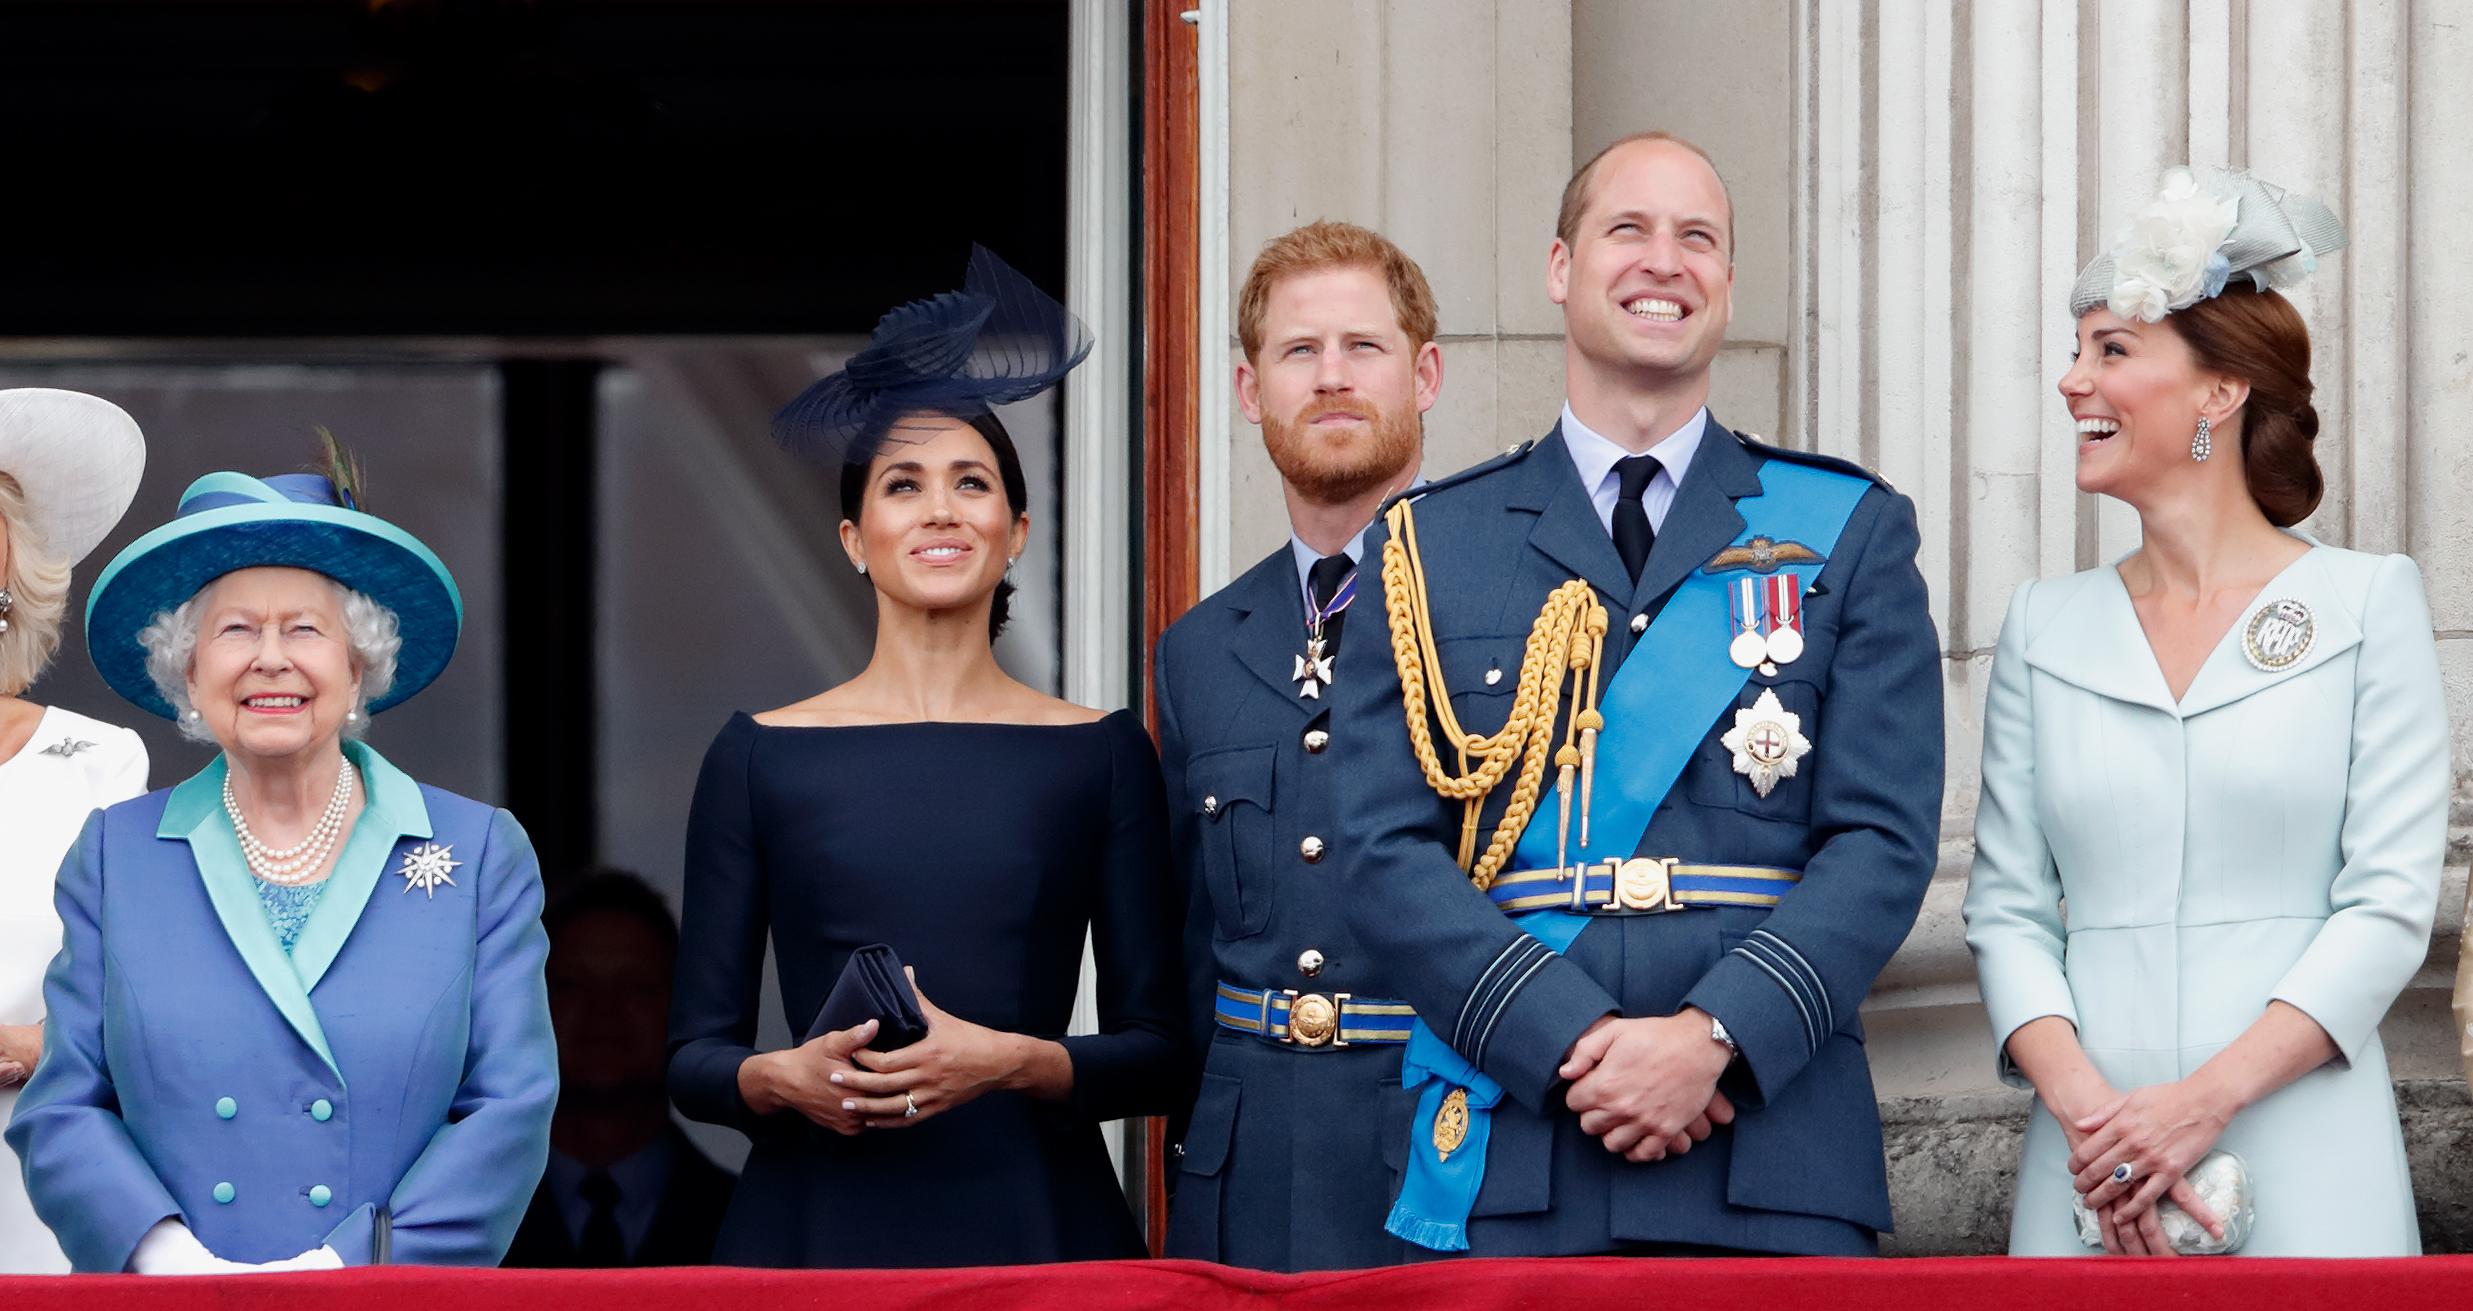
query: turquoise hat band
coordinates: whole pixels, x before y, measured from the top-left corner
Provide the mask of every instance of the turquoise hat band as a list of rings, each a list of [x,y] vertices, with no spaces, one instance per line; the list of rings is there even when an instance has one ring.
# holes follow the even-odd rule
[[[146,673],[147,654],[137,635],[160,613],[178,607],[223,575],[252,567],[292,567],[318,572],[394,611],[402,640],[394,684],[369,706],[374,714],[420,692],[445,669],[458,642],[464,610],[451,573],[424,543],[391,523],[345,506],[293,498],[265,481],[234,473],[214,473],[197,480],[182,496],[182,514],[131,543],[100,574],[88,600],[86,626],[90,656],[109,686],[136,705],[166,719],[176,714]]]

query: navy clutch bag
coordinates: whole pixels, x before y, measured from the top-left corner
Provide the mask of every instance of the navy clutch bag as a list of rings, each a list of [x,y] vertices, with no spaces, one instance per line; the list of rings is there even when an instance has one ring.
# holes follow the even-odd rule
[[[888,945],[872,944],[855,949],[801,1040],[809,1042],[827,1033],[852,1028],[871,1019],[879,1021],[878,1033],[867,1045],[870,1050],[892,1051],[914,1043],[927,1036],[927,1022],[898,955]]]

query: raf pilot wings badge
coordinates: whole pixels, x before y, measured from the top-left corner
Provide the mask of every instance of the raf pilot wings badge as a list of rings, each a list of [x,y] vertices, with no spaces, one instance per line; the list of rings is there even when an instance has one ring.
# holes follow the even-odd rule
[[[1754,536],[1743,543],[1731,546],[1713,556],[1704,567],[1704,571],[1712,574],[1736,570],[1746,570],[1767,575],[1785,564],[1820,563],[1825,558],[1808,546],[1791,540],[1779,541],[1766,536]]]

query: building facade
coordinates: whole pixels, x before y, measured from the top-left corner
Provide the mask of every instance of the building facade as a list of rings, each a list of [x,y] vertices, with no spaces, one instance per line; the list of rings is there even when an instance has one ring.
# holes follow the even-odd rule
[[[2136,546],[2133,515],[2075,491],[2073,427],[2053,388],[2073,346],[2067,298],[2074,276],[2174,163],[2241,166],[2330,203],[2352,238],[2295,297],[2311,327],[2327,499],[2302,529],[2338,546],[2412,553],[2426,570],[2455,730],[2456,797],[2465,798],[2473,684],[2473,518],[2458,490],[2473,478],[2473,307],[2449,243],[2473,188],[2473,155],[2454,134],[2473,117],[2473,24],[2438,0],[1742,0],[1240,0],[1201,8],[1203,218],[1202,584],[1207,591],[1285,536],[1277,483],[1259,438],[1222,399],[1235,346],[1230,292],[1264,239],[1317,216],[1367,223],[1395,237],[1427,270],[1440,305],[1446,381],[1428,421],[1428,474],[1459,468],[1551,427],[1562,400],[1560,314],[1542,285],[1560,188],[1574,164],[1625,132],[1663,127],[1707,147],[1731,186],[1737,213],[1736,317],[1715,374],[1712,411],[1731,426],[1866,463],[1915,499],[1944,659],[1949,765],[1940,869],[1916,930],[1877,985],[1864,1017],[1886,1119],[1900,1230],[1889,1251],[1990,1252],[2003,1246],[2025,1096],[2001,1088],[1958,913],[1971,851],[1984,678],[2008,596],[2021,580],[2096,566]],[[2386,1023],[2430,1250],[2473,1250],[2472,1128],[2448,1004],[2465,901],[2465,807],[2458,802],[2438,929],[2425,965]]]

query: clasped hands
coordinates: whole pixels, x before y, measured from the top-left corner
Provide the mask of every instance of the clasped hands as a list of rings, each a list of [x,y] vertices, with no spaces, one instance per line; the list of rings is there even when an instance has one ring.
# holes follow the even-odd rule
[[[1709,1016],[1693,1007],[1670,1016],[1634,1018],[1609,1016],[1599,1019],[1579,1037],[1558,1073],[1569,1084],[1564,1098],[1585,1132],[1599,1139],[1607,1150],[1635,1162],[1650,1162],[1685,1153],[1736,1117],[1733,1106],[1715,1085],[1732,1058],[1728,1048],[1711,1036]]]
[[[773,1056],[785,1060],[779,1100],[815,1123],[848,1137],[871,1129],[896,1129],[915,1125],[1004,1086],[1027,1062],[1021,1049],[1030,1039],[972,1023],[944,1011],[917,988],[914,972],[911,982],[928,1025],[926,1038],[889,1053],[866,1049],[879,1028],[875,1020],[824,1035]]]
[[[2185,1175],[2215,1144],[2231,1117],[2225,1101],[2191,1078],[2137,1089],[2125,1096],[2107,1092],[2103,1104],[2091,1113],[2062,1122],[2072,1149],[2067,1163],[2086,1207],[2097,1216],[2106,1252],[2119,1255],[2177,1256],[2164,1234],[2154,1206],[2167,1195],[2215,1238],[2224,1234],[2223,1222],[2201,1201]],[[2131,1166],[2130,1179],[2116,1182],[2114,1172],[2124,1162]]]

